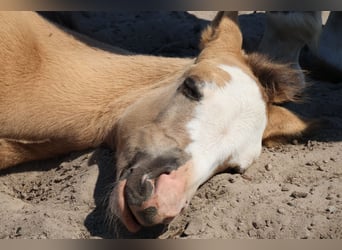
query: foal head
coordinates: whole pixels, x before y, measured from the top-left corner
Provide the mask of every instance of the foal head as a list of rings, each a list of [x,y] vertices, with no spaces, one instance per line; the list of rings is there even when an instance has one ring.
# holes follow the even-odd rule
[[[264,58],[257,55],[247,56],[242,49],[242,36],[237,23],[237,13],[219,12],[213,22],[202,34],[201,51],[199,55],[190,66],[164,82],[137,101],[126,110],[116,125],[110,139],[116,148],[117,170],[117,184],[110,195],[109,212],[116,214],[130,231],[136,231],[142,226],[149,226],[170,221],[174,217],[188,204],[198,187],[216,173],[232,167],[244,170],[256,160],[261,151],[263,137],[267,137],[284,134],[281,128],[270,127],[271,132],[267,134],[265,129],[270,123],[268,117],[278,118],[277,115],[270,115],[278,110],[271,109],[272,103],[281,102],[293,99],[298,89],[294,86],[301,74],[284,65],[273,65]]]

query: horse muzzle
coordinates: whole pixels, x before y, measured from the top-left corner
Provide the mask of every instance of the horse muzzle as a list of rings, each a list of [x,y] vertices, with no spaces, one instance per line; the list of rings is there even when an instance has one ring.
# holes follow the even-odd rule
[[[116,213],[128,230],[134,232],[139,230],[141,226],[145,227],[160,224],[167,224],[185,208],[196,190],[191,187],[192,169],[192,162],[190,160],[177,168],[172,168],[166,167],[167,171],[162,173],[156,177],[150,178],[150,174],[143,173],[142,168],[135,168],[127,179],[120,180],[114,191],[116,198]]]

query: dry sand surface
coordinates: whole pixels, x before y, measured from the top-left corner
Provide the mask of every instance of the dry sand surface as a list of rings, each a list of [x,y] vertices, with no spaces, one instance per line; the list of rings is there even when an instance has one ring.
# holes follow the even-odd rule
[[[0,173],[0,239],[44,238],[228,238],[253,239],[257,238],[278,239],[294,238],[299,239],[342,238],[342,84],[334,84],[314,81],[308,92],[310,102],[299,105],[290,104],[291,108],[306,116],[324,118],[326,127],[312,137],[276,148],[264,149],[258,161],[250,167],[244,175],[225,173],[219,174],[200,187],[188,208],[168,225],[145,229],[136,234],[129,233],[118,222],[114,222],[112,227],[108,226],[103,205],[114,175],[115,167],[110,149],[103,148],[75,153],[55,159],[27,164]],[[128,13],[77,13],[67,17],[67,25],[77,30],[114,45],[140,53],[170,56],[196,56],[198,39],[201,30],[214,15],[214,12],[132,12]],[[245,38],[244,45],[248,51],[255,49],[262,34],[264,17],[262,13],[241,16],[240,20]]]

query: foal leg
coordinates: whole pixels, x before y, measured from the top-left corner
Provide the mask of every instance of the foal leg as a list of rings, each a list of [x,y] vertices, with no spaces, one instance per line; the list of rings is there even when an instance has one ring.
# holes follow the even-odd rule
[[[283,107],[275,105],[269,106],[268,123],[264,132],[263,137],[263,145],[268,147],[272,147],[284,144],[289,142],[294,139],[300,138],[313,132],[320,128],[324,123],[324,121],[317,119],[308,119],[302,118]]]
[[[70,152],[74,150],[82,150],[83,148],[79,147],[78,149],[75,145],[71,146],[63,141],[48,141],[50,140],[33,142],[31,141],[22,141],[16,140],[0,139],[0,170],[22,163],[30,161],[37,160],[45,159]]]

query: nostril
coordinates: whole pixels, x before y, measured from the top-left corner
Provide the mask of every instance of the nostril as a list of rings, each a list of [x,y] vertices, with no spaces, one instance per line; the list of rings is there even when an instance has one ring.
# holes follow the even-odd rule
[[[138,190],[139,194],[140,192],[141,197],[144,197],[144,201],[148,199],[152,195],[154,187],[154,185],[153,181],[146,178],[143,180],[141,180],[140,187]]]
[[[147,181],[148,177],[148,175],[146,174],[144,174],[141,179],[141,186],[144,186],[146,181]]]
[[[129,205],[140,206],[152,196],[154,188],[154,184],[152,180],[148,179],[148,175],[145,174],[141,177],[135,175],[131,175],[127,182],[125,189],[125,198],[127,202]]]

